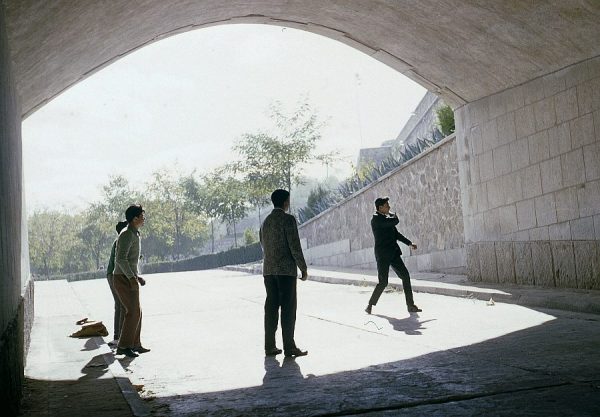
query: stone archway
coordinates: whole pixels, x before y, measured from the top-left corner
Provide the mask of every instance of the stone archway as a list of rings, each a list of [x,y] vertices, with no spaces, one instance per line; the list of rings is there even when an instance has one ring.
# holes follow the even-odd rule
[[[278,24],[315,32],[346,43],[386,63],[452,103],[457,111],[457,140],[469,275],[474,279],[598,289],[600,280],[600,47],[600,3],[590,0],[542,0],[534,2],[489,2],[453,0],[393,1],[382,0],[234,1],[223,2],[217,0],[165,2],[158,0],[95,2],[4,0],[0,7],[0,239],[1,316],[2,336],[0,370],[7,387],[1,394],[0,403],[16,405],[23,371],[23,323],[27,323],[26,293],[21,290],[21,275],[27,274],[27,263],[21,264],[23,231],[20,121],[66,89],[129,52],[167,36],[205,26],[238,23]]]
[[[165,2],[150,0],[134,3],[118,0],[109,3],[55,2],[51,5],[35,0],[22,1],[8,0],[6,6],[8,36],[15,65],[17,83],[22,100],[22,113],[27,115],[68,87],[137,48],[168,36],[206,26],[240,23],[258,23],[282,25],[310,31],[338,40],[358,49],[389,65],[458,106],[484,97],[599,54],[600,48],[597,44],[599,6],[589,1],[494,2],[487,4],[475,1],[437,1],[403,2],[344,0],[282,2],[277,0],[220,2],[216,0]]]

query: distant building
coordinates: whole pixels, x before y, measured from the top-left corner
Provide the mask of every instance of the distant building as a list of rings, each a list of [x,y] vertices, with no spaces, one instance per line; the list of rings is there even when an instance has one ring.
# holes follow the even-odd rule
[[[357,162],[357,170],[360,171],[363,167],[368,166],[374,166],[378,165],[391,155],[392,149],[392,141],[388,141],[383,143],[381,147],[368,148],[364,148],[360,149]]]
[[[404,145],[416,144],[417,139],[431,139],[434,137],[441,137],[441,133],[437,126],[437,117],[436,110],[446,105],[438,96],[428,91],[415,109],[413,113],[397,137],[393,142],[392,149],[393,153],[396,157]]]
[[[415,109],[412,115],[402,129],[396,139],[386,141],[379,147],[360,149],[357,164],[357,170],[369,165],[378,165],[390,156],[398,157],[400,152],[405,145],[412,145],[416,143],[418,139],[434,139],[438,140],[443,136],[439,130],[437,124],[437,109],[446,105],[446,103],[436,95],[430,92],[427,92]]]

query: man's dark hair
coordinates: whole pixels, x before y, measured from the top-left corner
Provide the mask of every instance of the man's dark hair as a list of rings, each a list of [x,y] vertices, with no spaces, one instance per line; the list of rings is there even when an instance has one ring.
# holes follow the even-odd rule
[[[131,205],[126,209],[125,214],[126,219],[129,223],[133,221],[134,218],[140,216],[144,211],[141,205],[139,204],[134,204],[136,205]]]
[[[279,208],[283,208],[285,201],[289,198],[290,194],[289,192],[283,189],[276,189],[271,195],[271,200],[273,203],[274,207]]]
[[[379,210],[379,207],[383,206],[385,203],[389,201],[389,197],[380,197],[375,200],[375,204],[376,210]]]
[[[121,221],[117,223],[115,228],[118,235],[128,224],[129,223],[125,221]]]

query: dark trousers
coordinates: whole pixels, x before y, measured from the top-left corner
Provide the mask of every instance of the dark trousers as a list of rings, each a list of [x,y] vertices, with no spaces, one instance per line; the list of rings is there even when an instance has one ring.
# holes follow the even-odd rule
[[[120,300],[124,309],[124,319],[122,323],[121,332],[118,344],[118,348],[131,348],[141,346],[140,336],[141,334],[142,314],[139,297],[139,285],[136,279],[129,279],[124,275],[114,274],[114,286]]]
[[[404,291],[407,305],[410,306],[414,304],[410,275],[401,258],[400,253],[396,253],[389,261],[383,261],[377,258],[378,281],[379,281],[374,290],[369,302],[370,305],[376,305],[381,295],[388,284],[389,270],[390,266],[402,281]]]
[[[120,332],[123,320],[124,320],[124,309],[119,298],[114,286],[114,278],[113,274],[108,274],[107,277],[108,283],[111,290],[114,301],[114,336],[114,340],[118,340],[120,336]]]
[[[264,307],[265,350],[269,350],[276,347],[275,334],[278,326],[279,312],[279,308],[281,308],[281,323],[283,343],[283,347],[286,352],[296,348],[294,337],[297,303],[296,288],[297,278],[294,276],[272,275],[264,276],[264,281],[266,292],[266,299]]]

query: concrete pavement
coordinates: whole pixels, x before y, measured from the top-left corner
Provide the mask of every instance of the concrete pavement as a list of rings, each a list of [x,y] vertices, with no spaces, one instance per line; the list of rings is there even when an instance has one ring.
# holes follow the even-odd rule
[[[469,281],[465,275],[456,275],[441,273],[424,272],[411,274],[412,289],[417,292],[475,299],[488,301],[492,300],[532,307],[537,307],[595,314],[600,314],[600,291],[596,290],[565,289],[503,284],[481,283]],[[375,286],[377,282],[377,270],[372,270],[328,267],[318,266],[309,266],[309,280],[328,283],[367,286]],[[262,262],[242,265],[227,266],[222,269],[245,272],[260,275],[262,271]],[[402,283],[390,269],[389,288],[402,290]]]
[[[110,327],[112,310],[110,293],[104,280],[67,283],[63,281],[36,283],[36,299],[54,307],[37,311],[27,376],[31,380],[44,380],[49,386],[62,385],[75,389],[83,383],[96,384],[97,389],[83,401],[70,402],[52,393],[29,392],[30,403],[47,403],[46,412],[33,410],[26,415],[268,416],[399,415],[600,415],[600,339],[599,316],[553,310],[532,309],[512,304],[498,303],[489,307],[484,300],[419,293],[415,296],[424,313],[409,315],[405,310],[402,293],[386,291],[370,317],[363,310],[372,288],[307,281],[298,283],[299,297],[297,333],[297,345],[310,351],[308,356],[289,361],[280,356],[265,359],[262,349],[262,310],[264,290],[261,277],[233,271],[213,270],[181,273],[149,275],[141,296],[144,312],[143,343],[153,350],[135,359],[114,360],[104,344],[97,348],[83,340],[64,338],[72,329],[73,317],[86,316],[104,321]],[[121,374],[139,391],[139,396],[117,396]],[[78,406],[74,415],[58,405]],[[110,365],[91,362],[101,358]],[[113,406],[113,414],[101,407]]]

